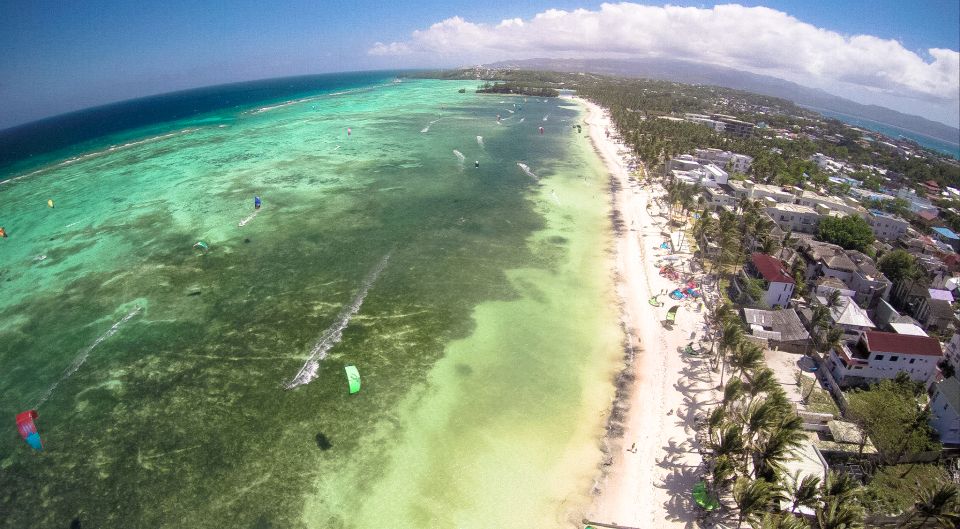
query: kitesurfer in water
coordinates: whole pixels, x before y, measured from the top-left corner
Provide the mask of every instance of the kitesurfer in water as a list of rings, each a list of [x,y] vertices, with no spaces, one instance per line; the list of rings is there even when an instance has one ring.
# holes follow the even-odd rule
[[[255,209],[260,209],[261,205],[261,199],[259,196],[255,196],[254,199],[254,203]]]
[[[477,161],[479,160],[475,161],[475,168],[479,168],[479,161]]]
[[[8,236],[6,232],[4,227],[0,227],[0,237],[7,238]]]
[[[544,133],[544,129],[541,125],[541,127],[539,127],[539,131],[540,135],[543,135]]]

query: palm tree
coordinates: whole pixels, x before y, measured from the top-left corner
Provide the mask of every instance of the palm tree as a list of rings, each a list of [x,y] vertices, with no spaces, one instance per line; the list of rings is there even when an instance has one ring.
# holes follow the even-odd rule
[[[863,515],[862,508],[855,502],[847,502],[843,501],[838,498],[828,498],[823,503],[816,511],[816,521],[818,529],[854,529],[863,527]]]
[[[800,472],[798,469],[790,478],[787,482],[787,491],[792,499],[792,503],[789,511],[794,514],[798,506],[802,506],[814,508],[818,505],[820,498],[820,485],[821,481],[819,477],[814,475],[809,474],[800,479]]]
[[[759,369],[755,369],[749,379],[749,387],[748,392],[751,398],[754,398],[761,393],[769,393],[775,389],[779,388],[779,383],[776,379],[774,372],[770,368],[763,367]]]
[[[723,386],[724,371],[726,363],[726,354],[738,347],[743,339],[743,329],[738,321],[734,321],[730,319],[723,324],[721,337],[719,341],[718,353],[716,361],[720,363],[721,371],[720,387]]]
[[[949,529],[960,527],[960,490],[954,483],[942,483],[933,487],[921,488],[918,493],[917,500],[911,509],[907,520],[897,527],[923,528],[932,527]]]
[[[733,498],[738,507],[738,528],[742,526],[743,522],[760,518],[781,495],[780,489],[774,484],[762,479],[754,480],[744,477],[739,477],[734,485]]]
[[[800,446],[805,438],[802,428],[802,419],[795,415],[789,415],[782,418],[770,428],[769,433],[755,445],[753,457],[754,476],[759,478],[774,479],[777,472],[782,471],[784,462],[791,458],[794,449]]]
[[[745,340],[741,340],[737,347],[732,352],[730,362],[732,370],[731,376],[738,372],[741,376],[747,371],[756,369],[764,363],[764,353],[762,348],[755,343]]]
[[[722,406],[717,409],[726,410],[731,404],[742,396],[744,392],[742,380],[737,379],[732,379],[724,386],[724,390],[722,400]]]
[[[763,516],[758,525],[753,526],[758,529],[809,529],[809,525],[804,520],[785,513],[768,513]]]
[[[859,495],[860,489],[860,484],[848,474],[829,471],[826,476],[821,485],[821,496],[825,498],[836,498],[844,502],[857,499]]]

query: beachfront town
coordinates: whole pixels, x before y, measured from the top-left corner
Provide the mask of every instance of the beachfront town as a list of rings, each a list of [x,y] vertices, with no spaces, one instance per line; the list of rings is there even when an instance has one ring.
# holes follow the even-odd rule
[[[615,266],[625,339],[624,365],[607,422],[603,474],[594,491],[598,498],[583,522],[590,527],[775,527],[780,528],[957,527],[960,459],[960,161],[904,137],[892,137],[829,118],[783,99],[719,87],[659,80],[502,68],[470,68],[424,75],[447,79],[495,81],[496,92],[520,95],[547,88],[582,99],[587,107],[586,131],[610,171],[611,221],[616,240]]]
[[[773,173],[753,170],[755,156],[714,147],[697,147],[657,160],[633,158],[634,175],[642,185],[655,192],[681,238],[670,238],[667,254],[686,244],[690,249],[689,271],[701,270],[704,283],[688,286],[705,288],[706,333],[683,348],[686,355],[709,357],[712,368],[729,371],[718,387],[718,405],[699,414],[697,442],[704,477],[693,492],[703,526],[750,522],[752,526],[815,527],[947,527],[956,522],[955,516],[937,518],[938,493],[943,497],[960,482],[960,237],[955,231],[960,183],[933,179],[918,181],[881,164],[862,163],[816,151],[803,158],[783,156],[784,163],[808,168],[797,182],[784,183]],[[769,144],[800,141],[838,144],[850,139],[813,124],[803,127],[773,127],[724,114],[688,113],[657,116],[659,120],[708,128],[731,143],[750,137]],[[936,159],[936,163],[956,166],[956,161],[929,155],[915,145],[846,126],[857,134],[860,148],[885,150],[887,157]],[[661,273],[684,275],[682,261],[664,263]],[[680,289],[678,300],[699,292]]]

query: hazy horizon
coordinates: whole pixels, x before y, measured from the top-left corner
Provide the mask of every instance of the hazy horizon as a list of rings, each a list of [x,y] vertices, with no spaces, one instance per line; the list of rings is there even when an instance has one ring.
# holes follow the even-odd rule
[[[316,74],[393,69],[446,68],[525,58],[665,58],[701,62],[780,78],[864,104],[874,104],[957,127],[960,123],[960,31],[955,23],[960,14],[957,2],[928,1],[904,11],[898,2],[853,1],[838,6],[827,2],[772,1],[714,5],[680,2],[669,5],[609,4],[593,1],[537,0],[517,5],[454,3],[432,0],[412,5],[333,1],[320,5],[298,0],[271,7],[267,12],[254,2],[238,2],[229,9],[175,1],[159,6],[138,7],[113,0],[66,6],[48,1],[0,9],[0,47],[11,51],[0,57],[0,129],[101,105],[182,90],[252,80]]]

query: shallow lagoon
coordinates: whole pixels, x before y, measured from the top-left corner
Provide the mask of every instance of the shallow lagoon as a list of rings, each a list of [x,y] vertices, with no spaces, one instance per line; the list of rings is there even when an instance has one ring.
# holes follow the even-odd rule
[[[124,136],[121,149],[108,139],[79,159],[0,185],[0,222],[11,235],[0,242],[0,412],[12,425],[0,443],[0,510],[4,527],[62,527],[78,516],[84,527],[566,527],[587,498],[600,456],[598,441],[620,343],[606,262],[605,176],[585,137],[572,131],[580,112],[568,101],[456,93],[464,82],[408,81],[331,94],[322,94],[213,113]],[[17,436],[12,416],[37,404],[45,451],[35,455]],[[285,390],[321,339],[350,316],[309,383]],[[343,366],[356,364],[364,380],[361,393],[348,396]],[[245,226],[237,224],[251,215],[254,193],[265,205]],[[210,244],[206,255],[190,247],[199,239]],[[355,315],[344,308],[359,300]]]

